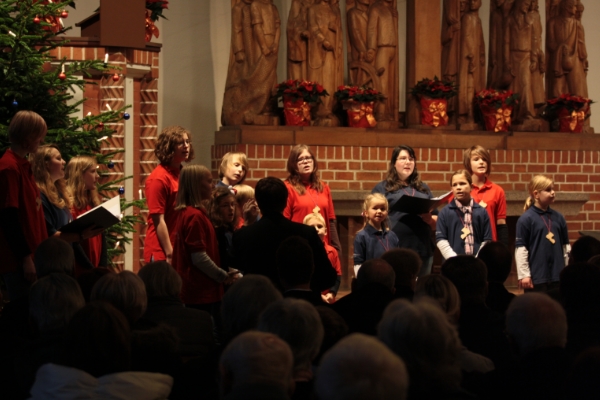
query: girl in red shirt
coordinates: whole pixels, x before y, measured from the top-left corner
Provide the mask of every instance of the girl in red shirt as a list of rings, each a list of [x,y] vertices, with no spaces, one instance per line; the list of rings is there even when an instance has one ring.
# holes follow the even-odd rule
[[[288,192],[288,200],[284,213],[285,217],[295,222],[302,223],[306,215],[316,212],[322,215],[329,229],[325,237],[325,243],[332,246],[341,254],[341,247],[337,232],[333,203],[329,187],[326,183],[321,181],[318,174],[318,163],[315,155],[307,145],[300,144],[292,148],[288,157],[287,168],[289,175],[285,182]]]
[[[74,219],[78,218],[82,214],[101,204],[96,186],[99,176],[97,171],[98,165],[96,158],[89,156],[76,156],[71,159],[66,167],[65,174],[65,178],[72,197],[71,212]],[[94,267],[106,267],[108,262],[105,235],[98,235],[80,242],[83,250]],[[76,263],[75,275],[78,276],[82,271],[82,266]]]
[[[233,283],[236,274],[227,272],[220,268],[220,258],[217,237],[204,204],[210,199],[214,185],[211,173],[206,167],[199,165],[190,165],[182,168],[179,179],[179,190],[177,196],[175,208],[177,213],[174,228],[173,266],[182,278],[183,284],[181,297],[186,306],[204,310],[210,313],[218,324],[219,308],[223,293],[223,284]]]

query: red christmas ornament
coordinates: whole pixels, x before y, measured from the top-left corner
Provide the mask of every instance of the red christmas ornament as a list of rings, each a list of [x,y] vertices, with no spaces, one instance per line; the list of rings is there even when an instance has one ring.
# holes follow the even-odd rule
[[[67,18],[69,14],[68,13],[66,10],[63,10],[61,14],[62,19],[63,18]]]
[[[33,22],[36,24],[40,24],[41,21],[39,17],[37,15],[35,18],[34,16]]]
[[[97,126],[99,129],[103,129],[104,128],[104,124],[103,122],[99,122]]]
[[[119,80],[120,79],[119,74],[115,73],[112,78],[115,82]]]
[[[61,80],[65,80],[66,78],[66,74],[62,72],[58,75],[58,78]]]

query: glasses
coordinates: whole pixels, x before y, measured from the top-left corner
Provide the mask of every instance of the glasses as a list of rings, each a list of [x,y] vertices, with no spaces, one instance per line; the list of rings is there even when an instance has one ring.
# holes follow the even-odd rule
[[[401,161],[399,162],[403,163],[415,162],[415,159],[412,157],[400,157],[396,159],[398,160],[396,161]]]
[[[300,164],[305,163],[303,162],[312,163],[313,161],[313,157],[302,157],[304,158],[299,158],[297,159],[297,163]]]

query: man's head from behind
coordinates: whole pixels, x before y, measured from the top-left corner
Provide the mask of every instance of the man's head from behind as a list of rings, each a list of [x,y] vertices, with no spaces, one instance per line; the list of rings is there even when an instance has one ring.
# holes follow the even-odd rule
[[[413,250],[401,248],[396,248],[386,252],[380,257],[384,260],[388,262],[393,269],[395,274],[395,284],[396,290],[400,286],[409,287],[414,290],[417,276],[421,267],[422,262],[418,254]]]
[[[271,214],[279,214],[283,212],[287,204],[288,191],[285,185],[281,179],[273,177],[267,177],[258,181],[255,188],[255,197],[259,208],[262,214],[268,215]]]
[[[510,251],[503,243],[497,242],[491,242],[487,244],[480,250],[477,258],[484,262],[487,268],[487,278],[489,282],[496,282],[503,283],[507,279],[511,269],[512,263],[512,255]]]
[[[355,285],[355,289],[361,289],[370,284],[379,284],[385,286],[393,293],[395,289],[395,274],[393,269],[388,262],[381,259],[371,259],[362,264],[358,272]]]
[[[42,242],[37,248],[34,256],[35,262],[34,262],[38,279],[53,273],[64,273],[71,276],[73,275],[74,265],[74,254],[73,247],[65,241],[56,237],[50,237]]]
[[[487,295],[487,269],[485,264],[480,260],[472,256],[464,255],[460,255],[448,259],[442,264],[441,271],[442,275],[448,278],[456,287],[459,293],[461,302],[463,304],[484,303]]]

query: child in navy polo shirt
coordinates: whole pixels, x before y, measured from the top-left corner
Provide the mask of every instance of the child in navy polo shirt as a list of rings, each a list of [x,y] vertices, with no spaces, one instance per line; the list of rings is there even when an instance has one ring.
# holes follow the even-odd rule
[[[363,228],[356,234],[354,242],[354,271],[356,276],[360,267],[365,261],[376,258],[380,258],[386,251],[398,247],[399,242],[398,238],[394,232],[389,230],[388,215],[388,202],[384,195],[379,193],[375,193],[367,196],[364,201],[362,214],[365,220]]]
[[[546,176],[536,175],[529,184],[529,196],[525,203],[525,213],[517,220],[515,251],[515,258],[519,282],[519,286],[527,291],[547,291],[558,287],[560,272],[567,264],[570,247],[566,222],[562,214],[550,208],[555,199],[554,182]]]
[[[481,247],[488,241],[492,241],[491,224],[486,210],[473,200],[470,196],[472,180],[470,173],[463,169],[455,172],[451,178],[451,186],[454,198],[447,206],[440,211],[436,225],[436,239],[437,245],[445,259],[459,255],[477,255]]]

